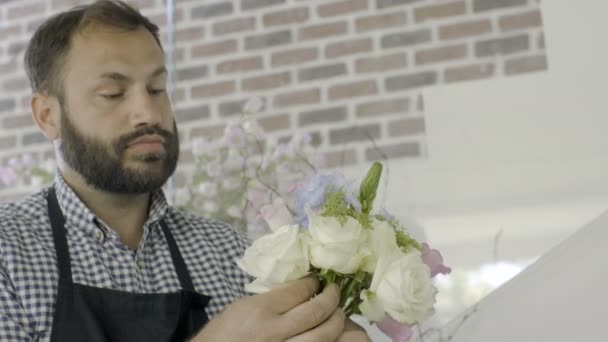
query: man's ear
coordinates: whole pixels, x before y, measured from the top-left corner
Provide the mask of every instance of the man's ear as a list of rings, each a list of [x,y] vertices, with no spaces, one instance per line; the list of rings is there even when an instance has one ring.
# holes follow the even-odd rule
[[[32,97],[31,102],[32,116],[37,125],[47,138],[52,141],[60,137],[60,107],[57,98],[46,93],[37,92]]]

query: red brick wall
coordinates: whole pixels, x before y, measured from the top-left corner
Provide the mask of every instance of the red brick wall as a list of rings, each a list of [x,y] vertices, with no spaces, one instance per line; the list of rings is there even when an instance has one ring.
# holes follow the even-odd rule
[[[545,70],[547,66],[538,0],[237,0],[231,1],[175,0],[175,113],[184,138],[184,160],[178,180],[182,179],[189,159],[188,142],[193,136],[219,136],[226,121],[235,118],[243,102],[252,95],[263,96],[267,106],[259,118],[269,134],[288,138],[296,129],[314,134],[321,150],[328,156],[330,166],[366,162],[379,157],[369,140],[371,136],[386,155],[393,158],[419,158],[425,156],[424,111],[420,88],[438,84],[502,77]],[[29,36],[42,19],[73,4],[91,2],[72,0],[0,0],[0,161],[5,162],[7,158],[25,150],[47,155],[51,147],[37,130],[29,116],[29,88],[23,69],[23,50]],[[131,0],[166,30],[164,0]]]

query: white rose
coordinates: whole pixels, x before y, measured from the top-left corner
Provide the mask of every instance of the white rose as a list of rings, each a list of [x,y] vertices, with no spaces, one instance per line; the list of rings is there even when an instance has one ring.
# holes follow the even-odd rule
[[[420,251],[414,250],[396,258],[390,259],[381,256],[370,288],[382,303],[385,311],[393,318],[402,323],[417,323],[429,318],[434,312],[435,298],[437,291],[432,282],[429,267],[422,262]]]
[[[365,259],[362,267],[365,272],[374,273],[378,261],[381,255],[388,258],[392,258],[401,254],[401,250],[397,244],[395,231],[391,225],[387,222],[373,219],[371,223],[373,228],[369,234],[369,242],[370,254]]]
[[[361,291],[360,297],[362,301],[359,306],[362,315],[370,322],[379,322],[384,318],[385,314],[383,303],[378,298],[373,292],[368,290]]]
[[[268,291],[287,282],[299,279],[307,275],[309,270],[309,261],[308,257],[302,236],[297,225],[288,225],[277,229],[274,233],[263,236],[253,242],[253,243],[245,252],[245,256],[241,259],[237,260],[237,265],[247,273],[257,278],[256,280],[246,286],[246,290],[253,293],[260,293]]]
[[[307,210],[309,220],[308,235],[308,241],[311,264],[318,268],[325,269],[330,269],[339,273],[348,274],[354,273],[359,270],[363,259],[369,254],[369,250],[365,246],[367,239],[367,230],[363,228],[358,221],[349,216],[343,226],[338,219],[334,217],[325,217],[313,214],[311,210]]]

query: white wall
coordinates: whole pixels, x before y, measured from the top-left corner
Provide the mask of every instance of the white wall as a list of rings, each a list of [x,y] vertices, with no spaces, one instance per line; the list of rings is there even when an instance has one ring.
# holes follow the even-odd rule
[[[608,208],[608,122],[605,79],[608,74],[608,41],[604,42],[597,36],[608,31],[605,15],[608,11],[608,1],[582,0],[573,5],[571,1],[542,1],[542,10],[545,27],[549,71],[531,75],[430,88],[424,92],[428,139],[428,159],[420,161],[391,161],[387,204],[393,211],[412,217],[423,225],[430,243],[442,251],[449,264],[456,268],[469,267],[493,261],[493,238],[499,229],[503,229],[498,258],[516,260],[543,255]],[[492,323],[480,317],[458,341],[497,341],[486,328],[502,326],[501,317],[517,317],[529,307],[522,305],[508,305],[509,301],[524,301],[527,296],[552,286],[551,277],[543,277],[536,272],[558,271],[555,265],[544,268],[545,261],[530,269],[535,275],[521,274],[526,279],[500,293],[495,293],[483,315],[499,322]],[[591,263],[577,263],[561,265],[565,273],[578,267],[583,273],[594,271],[594,281],[607,281]],[[579,320],[573,316],[570,320],[554,320],[562,325],[544,326],[540,329],[522,326],[537,334],[544,329],[573,329],[565,323]],[[595,244],[606,240],[604,235],[601,241],[590,239],[577,247],[582,254],[588,248],[600,248]],[[566,337],[546,339],[536,335],[536,339],[523,338],[518,341],[566,341]],[[348,175],[358,177],[365,172],[365,167],[345,169]],[[578,341],[600,341],[595,334],[592,339],[578,338],[570,331],[566,335]],[[552,308],[547,307],[531,312],[535,315],[550,315]],[[517,337],[532,336],[513,333],[503,341],[517,341]],[[571,305],[578,310],[584,310],[582,306],[566,301],[558,305]],[[374,331],[375,341],[385,341]],[[587,285],[579,284],[578,291],[585,291]],[[539,324],[549,324],[551,320],[544,319]],[[602,300],[599,288],[594,290]],[[521,316],[534,321],[534,316]],[[573,249],[567,246],[558,251]]]

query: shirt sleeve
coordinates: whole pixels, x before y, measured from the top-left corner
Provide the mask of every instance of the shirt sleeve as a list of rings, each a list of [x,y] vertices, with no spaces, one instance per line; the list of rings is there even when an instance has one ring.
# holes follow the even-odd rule
[[[0,341],[7,342],[26,342],[35,341],[35,332],[33,326],[20,301],[3,263],[0,257]]]

